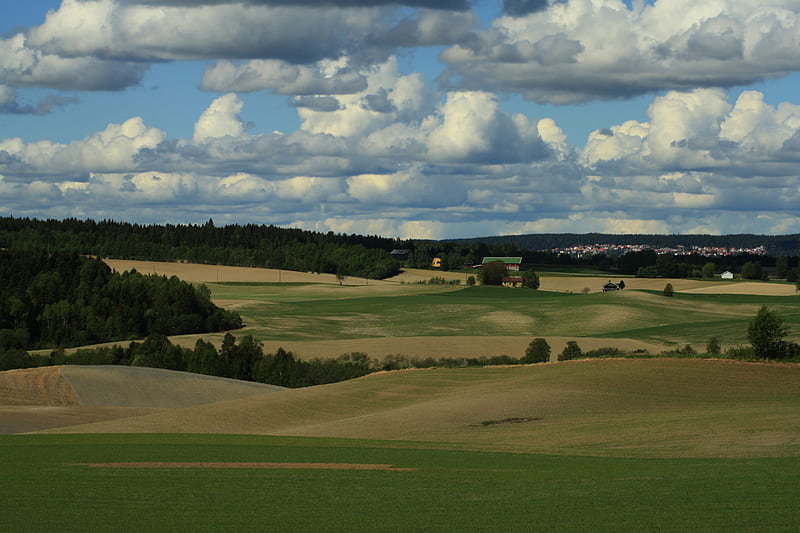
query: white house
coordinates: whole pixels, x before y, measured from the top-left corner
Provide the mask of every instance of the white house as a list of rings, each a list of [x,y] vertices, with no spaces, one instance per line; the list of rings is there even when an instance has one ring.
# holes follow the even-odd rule
[[[729,271],[726,271],[721,274],[721,278],[724,279],[734,279],[734,275],[733,273]]]

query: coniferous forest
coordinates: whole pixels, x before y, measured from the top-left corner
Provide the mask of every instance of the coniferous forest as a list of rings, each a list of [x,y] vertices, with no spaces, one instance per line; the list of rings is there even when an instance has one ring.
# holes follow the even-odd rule
[[[135,272],[116,273],[100,260],[82,256],[74,252],[54,251],[0,250],[0,349],[29,349],[63,346],[74,346],[145,337],[151,334],[171,335],[208,332],[240,328],[242,324],[239,315],[216,307],[210,300],[210,293],[205,286],[194,286],[177,278],[142,274]]]
[[[41,220],[24,218],[0,217],[0,248],[23,250],[67,251],[107,258],[161,261],[185,261],[195,263],[271,268],[310,272],[339,274],[374,279],[382,279],[399,273],[400,264],[388,253],[397,246],[396,240],[374,236],[342,235],[260,225],[231,225],[216,227],[211,219],[204,225],[143,225],[118,222],[69,219],[61,220]]]

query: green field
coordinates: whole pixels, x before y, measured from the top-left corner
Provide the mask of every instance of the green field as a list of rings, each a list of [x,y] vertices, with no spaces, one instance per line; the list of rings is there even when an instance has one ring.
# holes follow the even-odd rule
[[[209,435],[65,435],[61,436],[0,436],[4,531],[17,531],[503,531],[795,531],[800,519],[800,508],[796,504],[800,475],[800,458],[704,459],[645,459],[580,457],[436,449],[437,444],[323,439]],[[388,464],[412,471],[323,470],[240,468],[95,468],[74,463],[146,461],[169,462],[303,462]]]
[[[444,336],[553,336],[609,338],[627,338],[672,346],[694,343],[701,347],[714,335],[725,345],[745,344],[747,325],[761,305],[766,305],[781,314],[794,332],[793,340],[800,339],[800,309],[796,297],[676,293],[673,298],[666,298],[658,291],[627,290],[616,293],[573,294],[488,287],[456,288],[449,286],[402,285],[386,288],[298,285],[284,286],[272,284],[221,285],[209,284],[215,299],[245,302],[237,308],[248,326],[244,331],[264,341],[326,340],[389,337]]]

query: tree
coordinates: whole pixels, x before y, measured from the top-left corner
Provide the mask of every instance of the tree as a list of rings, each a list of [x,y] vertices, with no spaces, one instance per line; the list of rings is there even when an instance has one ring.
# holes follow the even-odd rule
[[[742,266],[741,275],[743,278],[753,280],[759,280],[764,279],[764,277],[761,265],[757,262],[752,261],[748,261]]]
[[[479,276],[480,280],[483,285],[501,285],[503,277],[507,275],[507,270],[503,261],[494,261],[486,264],[480,269]]]
[[[523,363],[531,363],[548,362],[550,359],[551,348],[544,338],[535,338],[528,346],[524,356],[521,361]]]
[[[721,352],[721,347],[719,341],[717,337],[712,337],[708,342],[706,346],[706,353],[712,355],[719,355]]]
[[[671,254],[659,254],[656,260],[655,266],[660,277],[665,278],[674,278],[678,276],[678,271],[676,262],[674,256]]]
[[[471,275],[467,277],[466,281],[466,285],[469,286],[473,286],[476,284],[476,280],[475,276]]]
[[[540,281],[538,276],[535,271],[531,270],[522,272],[523,284],[524,287],[534,289],[538,289],[540,285]]]
[[[618,284],[620,290],[624,290],[625,288],[625,282],[624,280],[620,280],[620,282]]]
[[[336,276],[337,283],[341,286],[346,278],[346,272],[345,268],[341,265],[337,266],[335,277]]]
[[[568,341],[565,347],[559,356],[559,361],[564,361],[573,359],[581,357],[582,353],[581,349],[578,345],[576,341]]]
[[[714,278],[716,270],[715,264],[712,262],[706,262],[702,268],[702,278]]]
[[[748,327],[747,337],[753,348],[755,356],[766,359],[781,358],[786,354],[786,344],[783,339],[787,336],[789,332],[788,328],[784,324],[784,319],[776,313],[765,306],[762,306]]]
[[[776,261],[776,274],[778,278],[784,279],[788,277],[791,270],[788,257],[784,256],[779,256]]]
[[[667,283],[663,290],[663,295],[667,297],[673,297],[674,291],[673,287],[671,283]]]

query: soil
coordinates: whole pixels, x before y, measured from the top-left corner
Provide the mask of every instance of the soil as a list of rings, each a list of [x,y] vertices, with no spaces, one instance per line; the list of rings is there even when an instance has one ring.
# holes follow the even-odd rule
[[[318,469],[341,470],[369,470],[392,471],[415,471],[415,468],[399,468],[392,465],[382,464],[323,463],[300,463],[278,462],[120,462],[118,463],[75,463],[76,466],[84,466],[106,468],[231,468],[254,469]]]

